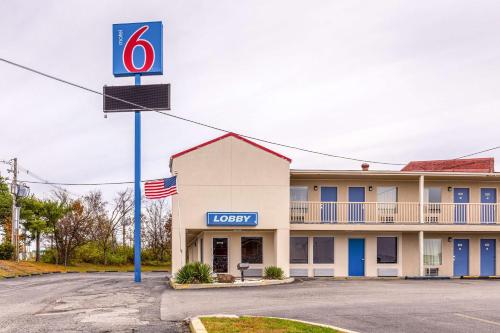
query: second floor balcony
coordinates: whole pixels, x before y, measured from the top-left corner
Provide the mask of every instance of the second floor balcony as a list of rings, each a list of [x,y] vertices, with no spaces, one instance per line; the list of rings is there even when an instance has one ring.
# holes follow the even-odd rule
[[[440,224],[496,224],[500,223],[498,212],[497,203],[424,203],[422,205],[418,202],[325,202],[303,201],[291,201],[290,206],[290,223],[362,223],[379,224],[388,223],[411,224],[423,223]]]

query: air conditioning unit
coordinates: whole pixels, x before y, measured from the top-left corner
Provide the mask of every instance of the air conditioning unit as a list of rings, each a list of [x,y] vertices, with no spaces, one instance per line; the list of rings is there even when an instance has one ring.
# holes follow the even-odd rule
[[[395,219],[394,220],[394,216],[379,216],[379,222],[384,223],[394,223]]]
[[[425,271],[425,275],[428,276],[439,276],[439,268],[426,268]]]
[[[425,221],[427,223],[438,223],[438,216],[426,216]]]

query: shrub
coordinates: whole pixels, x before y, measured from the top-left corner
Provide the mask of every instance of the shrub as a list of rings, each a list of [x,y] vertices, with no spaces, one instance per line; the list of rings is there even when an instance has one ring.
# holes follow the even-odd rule
[[[103,255],[96,243],[90,242],[85,244],[78,247],[75,251],[73,258],[75,262],[81,262],[93,264],[101,264],[103,261]]]
[[[42,251],[41,258],[40,257],[41,262],[55,264],[56,262],[57,250],[52,248],[49,248]]]
[[[93,242],[89,242],[77,248],[75,252],[74,259],[75,262],[80,262],[94,264],[104,264],[104,254],[102,250],[97,243]],[[113,248],[110,248],[107,254],[107,265],[124,265],[128,263],[133,263],[134,259],[134,251],[132,247],[126,246],[117,246]]]
[[[284,274],[283,270],[279,267],[273,266],[267,266],[269,267],[265,267],[264,274],[264,279],[274,279],[281,280],[284,278]]]
[[[14,249],[12,244],[8,242],[3,242],[5,243],[0,244],[0,259],[3,260],[8,260],[12,259]]]
[[[108,257],[107,260],[109,265],[124,265],[128,263],[133,263],[134,261],[134,250],[132,247],[124,246],[119,246],[113,250],[108,253]]]
[[[209,283],[213,283],[212,274],[212,270],[210,266],[206,264],[199,262],[193,262],[185,265],[177,272],[176,277],[176,282],[180,284],[188,284]]]

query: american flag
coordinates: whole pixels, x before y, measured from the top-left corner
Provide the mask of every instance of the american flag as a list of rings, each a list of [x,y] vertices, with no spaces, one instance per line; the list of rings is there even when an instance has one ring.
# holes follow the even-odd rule
[[[150,181],[145,182],[145,194],[146,198],[151,199],[158,199],[167,197],[172,195],[177,194],[176,181],[176,176],[172,177],[158,180]]]

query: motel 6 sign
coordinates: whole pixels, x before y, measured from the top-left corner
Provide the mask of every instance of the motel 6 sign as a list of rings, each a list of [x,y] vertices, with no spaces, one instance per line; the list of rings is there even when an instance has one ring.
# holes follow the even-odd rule
[[[113,24],[113,73],[115,77],[124,76],[135,76],[136,74],[147,75],[163,75],[163,58],[162,53],[163,45],[163,27],[162,22],[144,22],[141,23]]]

